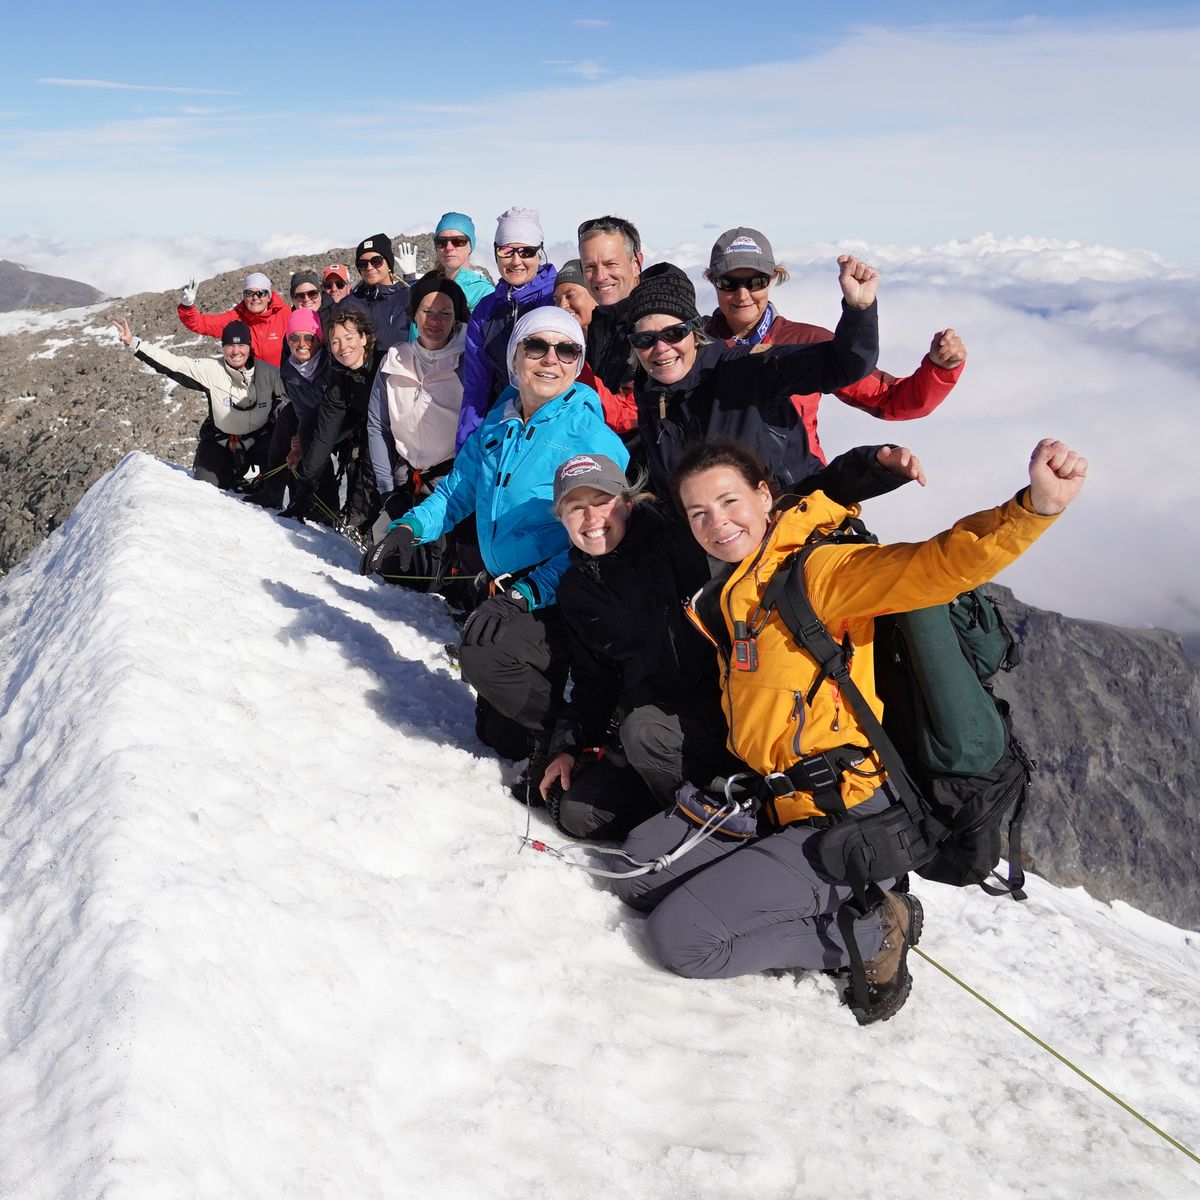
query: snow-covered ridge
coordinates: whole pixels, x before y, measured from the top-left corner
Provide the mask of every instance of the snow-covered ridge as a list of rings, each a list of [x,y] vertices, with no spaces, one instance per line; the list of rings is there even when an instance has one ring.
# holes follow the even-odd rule
[[[440,603],[358,577],[355,552],[332,534],[279,521],[144,455],[132,455],[93,488],[71,517],[0,588],[0,1196],[31,1200],[109,1195],[128,1200],[223,1197],[730,1197],[1187,1196],[1196,1193],[1200,1169],[918,959],[912,1000],[892,1023],[861,1031],[824,976],[777,974],[721,983],[675,979],[646,961],[636,919],[587,877],[515,848],[523,814],[503,789],[499,766],[473,739],[471,698],[441,650],[454,631]],[[1194,1018],[1200,959],[1194,936],[1034,879],[1025,905],[923,884],[926,950],[1187,1146],[1200,1145],[1200,1062]]]

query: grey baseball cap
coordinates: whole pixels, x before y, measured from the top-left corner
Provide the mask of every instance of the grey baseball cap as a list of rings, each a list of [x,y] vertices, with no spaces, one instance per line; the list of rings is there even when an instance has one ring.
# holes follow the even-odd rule
[[[589,487],[613,496],[620,495],[629,485],[624,472],[613,460],[603,455],[579,454],[565,461],[556,470],[553,488],[553,502],[556,509],[568,493],[579,487]]]
[[[714,275],[721,276],[733,270],[744,269],[757,270],[769,275],[773,273],[776,265],[770,241],[759,231],[748,227],[737,227],[722,234],[713,246],[710,259],[710,269]]]

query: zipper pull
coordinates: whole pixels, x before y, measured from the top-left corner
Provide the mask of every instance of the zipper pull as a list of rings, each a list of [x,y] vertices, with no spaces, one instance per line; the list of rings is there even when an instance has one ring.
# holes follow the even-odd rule
[[[835,683],[832,685],[834,693],[834,719],[831,728],[834,733],[840,731],[840,721],[841,701],[840,686]]]

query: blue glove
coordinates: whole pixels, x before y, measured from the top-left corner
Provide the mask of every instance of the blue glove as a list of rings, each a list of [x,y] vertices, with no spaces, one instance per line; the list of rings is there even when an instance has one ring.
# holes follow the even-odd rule
[[[402,572],[409,572],[412,566],[416,541],[414,530],[407,524],[398,523],[391,526],[383,538],[363,554],[360,564],[360,574],[369,575],[379,571],[384,561],[394,557]]]
[[[486,599],[472,613],[464,626],[461,641],[463,646],[491,645],[499,640],[508,624],[520,614],[529,611],[528,600],[521,592],[513,588],[504,593]]]

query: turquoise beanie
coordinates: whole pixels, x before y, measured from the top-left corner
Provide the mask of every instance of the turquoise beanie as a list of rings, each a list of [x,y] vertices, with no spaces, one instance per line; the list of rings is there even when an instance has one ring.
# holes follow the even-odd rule
[[[467,235],[470,241],[473,250],[476,245],[476,236],[474,224],[470,217],[462,213],[456,212],[446,212],[440,219],[434,233],[435,237],[447,230],[457,230]]]

